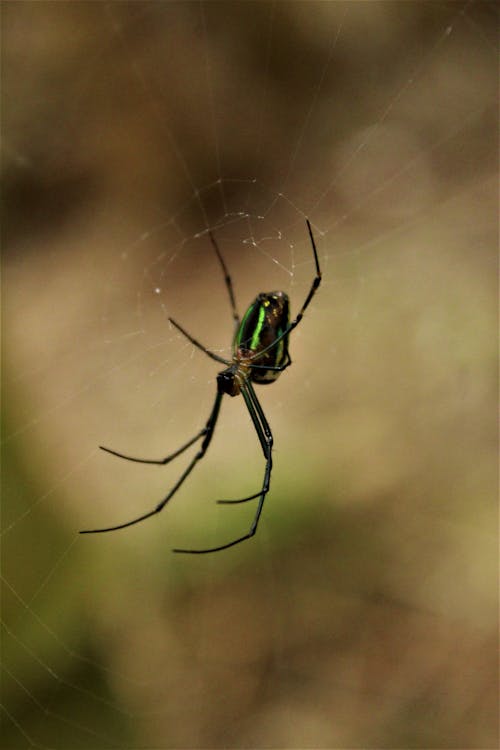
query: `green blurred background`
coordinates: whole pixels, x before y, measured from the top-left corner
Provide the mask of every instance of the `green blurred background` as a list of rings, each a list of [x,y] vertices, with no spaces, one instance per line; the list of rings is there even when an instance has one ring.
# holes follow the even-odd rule
[[[4,748],[493,748],[498,746],[497,291],[497,16],[495,3],[314,3],[2,2],[3,202],[3,356],[2,583],[3,741]],[[290,344],[293,364],[273,387],[258,390],[275,437],[273,482],[256,538],[220,554],[201,557],[174,556],[170,548],[214,546],[246,532],[253,506],[221,507],[212,501],[256,492],[262,477],[263,461],[242,399],[226,399],[210,453],[160,516],[117,534],[79,537],[78,530],[120,523],[152,509],[178,477],[188,458],[161,469],[124,462],[98,451],[99,443],[135,456],[160,457],[176,448],[203,426],[212,405],[218,368],[167,325],[171,315],[208,346],[228,356],[232,327],[227,295],[205,230],[214,229],[233,277],[240,313],[259,290],[285,289],[297,311],[314,274],[304,216],[314,223],[324,282]]]

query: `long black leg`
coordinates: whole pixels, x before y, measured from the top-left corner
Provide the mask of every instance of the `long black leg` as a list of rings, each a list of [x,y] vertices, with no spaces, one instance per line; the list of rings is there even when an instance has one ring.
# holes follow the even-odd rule
[[[260,497],[252,524],[248,533],[226,544],[211,548],[194,550],[177,548],[172,551],[177,553],[196,554],[202,554],[220,551],[236,545],[254,536],[256,532],[266,496],[269,490],[272,467],[272,454],[273,438],[271,430],[251,383],[248,379],[241,389],[242,394],[262,447],[266,462],[263,484],[260,492],[250,498],[237,501],[218,501],[227,503],[232,502],[243,502],[254,497]]]
[[[266,435],[270,435],[270,443],[272,447],[272,436],[270,428],[252,385],[248,380],[247,385],[253,400],[249,403],[249,396],[243,388],[242,393],[245,399],[247,407],[253,422],[263,450],[264,456],[267,461],[268,455],[268,444],[266,440]],[[236,499],[223,499],[217,500],[217,504],[240,504],[258,498],[263,492],[267,493],[269,489],[269,485],[264,485],[261,490],[247,497]]]
[[[218,258],[224,274],[224,279],[229,296],[232,310],[233,318],[235,322],[235,326],[238,327],[240,322],[239,315],[237,311],[235,298],[231,276],[230,276],[224,260],[214,236],[209,229],[209,236]]]
[[[183,334],[191,343],[202,351],[214,360],[226,365],[228,366],[232,363],[227,360],[212,352],[195,339],[180,326],[174,319],[168,318],[169,322]]]
[[[205,425],[196,435],[180,448],[171,454],[161,459],[145,459],[129,456],[103,446],[99,446],[100,449],[120,458],[133,462],[157,465],[165,465],[180,455],[203,436],[207,433],[208,428]]]
[[[253,358],[258,359],[264,354],[273,348],[295,328],[300,323],[307,308],[321,283],[322,276],[319,264],[318,256],[314,238],[309,220],[307,218],[306,221],[313,250],[316,270],[316,274],[308,294],[299,312],[293,321],[288,326],[285,331],[276,338],[269,346],[255,354]]]
[[[286,353],[286,360],[284,364],[279,366],[273,366],[254,364],[253,363],[248,365],[250,369],[260,369],[267,370],[275,372],[281,372],[289,367],[292,363],[292,361],[288,351]]]
[[[153,510],[125,523],[110,527],[80,531],[81,534],[92,533],[101,533],[108,532],[128,527],[136,524],[160,512],[177,491],[191,472],[199,460],[203,458],[209,446],[216,426],[223,394],[219,392],[217,392],[212,410],[206,424],[204,435],[204,439],[200,448],[192,460],[179,479],[169,492]],[[188,445],[181,449],[184,450]]]

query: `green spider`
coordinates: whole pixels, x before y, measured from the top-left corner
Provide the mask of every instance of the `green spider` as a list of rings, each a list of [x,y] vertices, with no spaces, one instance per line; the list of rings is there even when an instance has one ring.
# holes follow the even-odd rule
[[[79,531],[83,534],[110,532],[137,524],[161,511],[181,486],[208,449],[216,427],[223,395],[235,396],[242,395],[261,445],[266,462],[263,482],[259,491],[245,498],[216,501],[222,504],[241,503],[260,498],[249,532],[229,542],[212,548],[196,549],[173,549],[177,553],[200,554],[221,551],[253,537],[256,532],[266,496],[269,490],[272,466],[273,436],[268,422],[254,390],[253,384],[271,384],[292,363],[288,348],[289,334],[301,321],[304,313],[321,283],[321,274],[315,242],[310,223],[306,218],[307,226],[313,251],[316,273],[308,294],[297,316],[290,322],[289,299],[286,293],[279,291],[259,294],[251,304],[240,321],[236,306],[232,281],[213,234],[209,231],[211,241],[223,271],[236,328],[233,344],[232,362],[227,360],[210,351],[188,333],[174,319],[168,319],[190,342],[214,360],[223,363],[227,367],[217,375],[217,391],[210,415],[205,425],[198,433],[175,452],[162,459],[145,459],[132,457],[102,446],[102,450],[129,461],[148,464],[165,465],[181,454],[197,441],[203,438],[200,448],[176,483],[154,509],[130,521],[111,527]]]

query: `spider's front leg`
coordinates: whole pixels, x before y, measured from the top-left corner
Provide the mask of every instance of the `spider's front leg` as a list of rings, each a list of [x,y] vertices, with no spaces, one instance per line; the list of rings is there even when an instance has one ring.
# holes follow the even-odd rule
[[[251,383],[247,381],[246,385],[241,389],[248,411],[251,417],[262,448],[266,463],[263,485],[259,491],[247,497],[236,499],[222,499],[215,501],[219,504],[240,504],[266,495],[269,491],[272,466],[272,458],[273,436],[269,425]]]
[[[110,527],[86,530],[79,531],[80,534],[101,533],[113,531],[121,529],[137,524],[148,518],[153,516],[162,511],[165,506],[178,490],[192,471],[197,463],[203,458],[210,444],[214,433],[218,418],[223,394],[218,389],[210,416],[207,421],[205,426],[198,436],[183,447],[180,452],[184,450],[203,434],[204,438],[200,448],[180,477],[165,497],[158,503],[154,509],[142,515],[127,522]]]
[[[153,465],[165,465],[180,455],[203,436],[207,434],[207,426],[205,426],[192,438],[184,444],[181,448],[161,459],[145,459],[126,455],[109,448],[103,446],[99,446],[100,449],[113,455],[128,461]]]
[[[240,388],[259,439],[266,461],[263,483],[260,491],[254,495],[240,500],[226,501],[217,501],[221,503],[240,503],[260,496],[260,499],[249,532],[226,544],[206,549],[189,549],[175,548],[173,552],[192,554],[202,554],[220,551],[236,545],[254,536],[256,532],[266,496],[269,490],[272,467],[272,454],[273,438],[271,430],[251,383],[248,379]]]

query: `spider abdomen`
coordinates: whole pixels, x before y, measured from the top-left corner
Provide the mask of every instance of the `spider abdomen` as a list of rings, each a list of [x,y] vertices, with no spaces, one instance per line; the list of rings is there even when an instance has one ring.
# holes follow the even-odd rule
[[[248,308],[244,315],[236,333],[234,341],[234,352],[236,356],[243,350],[252,357],[251,361],[250,378],[255,383],[264,384],[274,382],[281,372],[277,369],[284,365],[288,358],[288,335],[284,336],[276,345],[272,346],[288,327],[289,323],[289,302],[288,295],[281,291],[259,294]],[[265,352],[259,357],[260,351]]]

